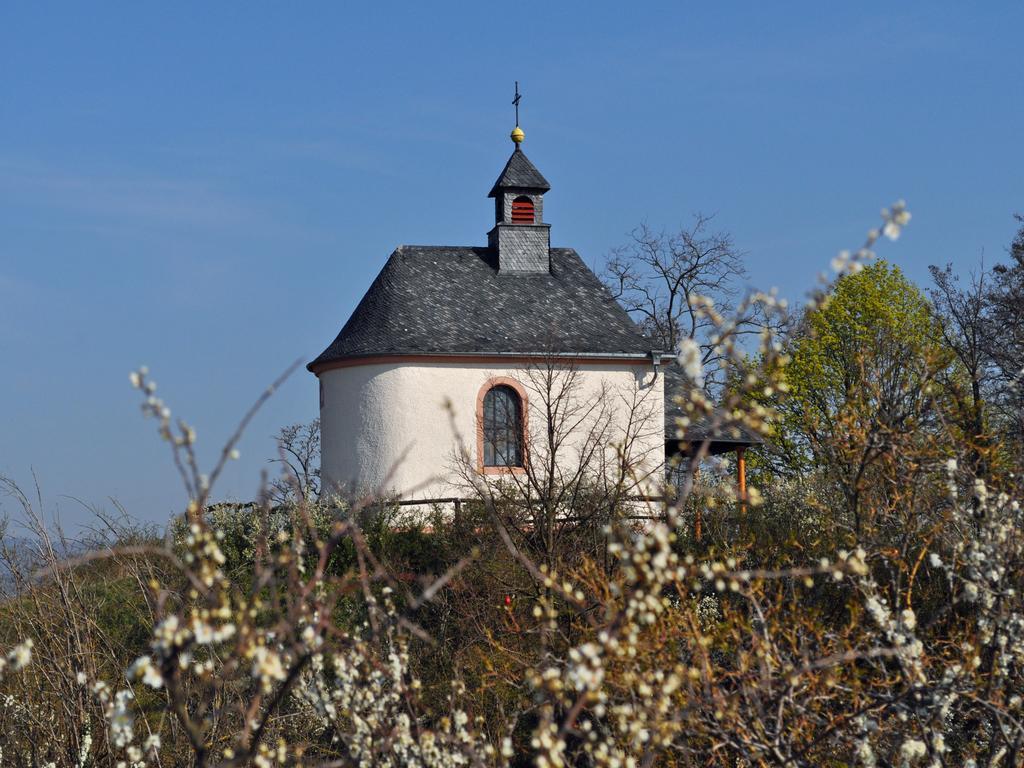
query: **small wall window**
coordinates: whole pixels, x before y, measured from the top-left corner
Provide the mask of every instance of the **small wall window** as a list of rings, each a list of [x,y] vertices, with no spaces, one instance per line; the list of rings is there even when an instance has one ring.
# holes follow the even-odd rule
[[[482,423],[483,451],[482,462],[484,467],[496,467],[515,468],[524,466],[523,459],[523,404],[519,395],[511,386],[501,384],[490,388],[483,397]]]
[[[535,219],[535,214],[533,201],[528,196],[521,196],[514,199],[512,203],[512,210],[511,215],[513,223],[534,223]]]

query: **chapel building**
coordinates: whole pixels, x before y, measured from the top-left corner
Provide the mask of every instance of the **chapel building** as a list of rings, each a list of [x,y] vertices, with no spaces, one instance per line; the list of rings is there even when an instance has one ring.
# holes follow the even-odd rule
[[[412,500],[463,497],[472,483],[514,480],[536,461],[550,459],[551,387],[543,384],[555,372],[572,378],[571,409],[579,421],[554,460],[565,472],[574,472],[595,438],[603,443],[590,459],[595,467],[612,465],[627,450],[637,492],[657,492],[663,479],[666,450],[664,379],[661,354],[572,248],[552,248],[544,198],[551,186],[522,150],[523,132],[518,127],[510,134],[515,148],[489,193],[494,202],[494,222],[485,246],[398,246],[333,342],[307,368],[319,378],[323,489],[340,494],[385,493]],[[588,422],[587,415],[603,419],[599,431]]]

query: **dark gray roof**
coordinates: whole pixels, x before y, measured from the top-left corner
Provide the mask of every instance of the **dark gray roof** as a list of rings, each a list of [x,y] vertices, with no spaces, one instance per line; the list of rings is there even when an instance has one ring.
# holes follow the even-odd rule
[[[682,452],[687,452],[689,447],[698,448],[703,442],[708,441],[708,453],[716,454],[737,449],[735,448],[763,444],[763,438],[722,411],[717,409],[707,416],[696,418],[691,417],[691,423],[686,429],[684,438],[681,442],[677,436],[676,419],[684,414],[684,408],[675,401],[677,396],[686,392],[691,385],[678,364],[666,362],[662,369],[664,373],[665,413],[665,436],[668,453],[675,453],[683,442]]]
[[[549,274],[499,274],[495,255],[488,248],[433,246],[403,246],[394,251],[333,343],[307,367],[311,370],[333,361],[367,356],[413,354],[594,354],[643,356],[655,348],[573,249],[551,248]]]
[[[534,190],[545,192],[550,190],[550,185],[539,171],[519,148],[518,144],[487,197],[495,197],[502,188],[518,188]]]

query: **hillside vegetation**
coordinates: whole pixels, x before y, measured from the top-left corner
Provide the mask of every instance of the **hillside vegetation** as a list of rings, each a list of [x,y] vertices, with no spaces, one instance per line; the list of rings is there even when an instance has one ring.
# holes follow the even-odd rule
[[[216,504],[212,493],[233,441],[208,476],[195,465],[193,429],[173,420],[144,369],[131,375],[147,413],[171,447],[188,496],[181,515],[162,533],[106,518],[92,541],[68,543],[46,525],[37,501],[8,487],[35,538],[4,548],[9,570],[0,607],[0,764],[15,766],[350,766],[1024,766],[1024,529],[1021,509],[1024,337],[1024,229],[1012,244],[1008,261],[961,284],[949,270],[937,269],[928,295],[873,252],[880,237],[896,238],[910,215],[898,204],[860,248],[835,259],[835,276],[795,312],[773,294],[750,293],[727,306],[690,291],[686,306],[700,317],[688,327],[665,315],[686,379],[680,428],[697,419],[763,434],[766,446],[750,454],[751,488],[742,499],[729,479],[729,460],[679,463],[665,501],[632,502],[628,445],[612,477],[584,472],[532,485],[471,483],[460,508],[413,509],[373,495],[344,499],[319,494],[305,461],[251,506]]]

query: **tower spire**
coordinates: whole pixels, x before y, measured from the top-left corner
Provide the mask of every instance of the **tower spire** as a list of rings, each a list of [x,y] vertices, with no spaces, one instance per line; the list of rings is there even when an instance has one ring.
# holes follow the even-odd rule
[[[510,135],[510,137],[518,149],[524,138],[525,134],[519,126],[519,106],[522,96],[519,91],[518,86],[518,82],[516,79],[515,84],[515,91],[514,98],[512,102],[515,108],[515,126]]]
[[[519,126],[519,107],[522,96],[516,80],[512,104],[515,109],[516,125],[510,135],[515,147],[488,196],[495,199],[495,225],[488,234],[488,248],[497,258],[499,273],[524,274],[550,274],[550,226],[543,221],[543,195],[550,189],[550,185],[521,149],[524,133]]]

